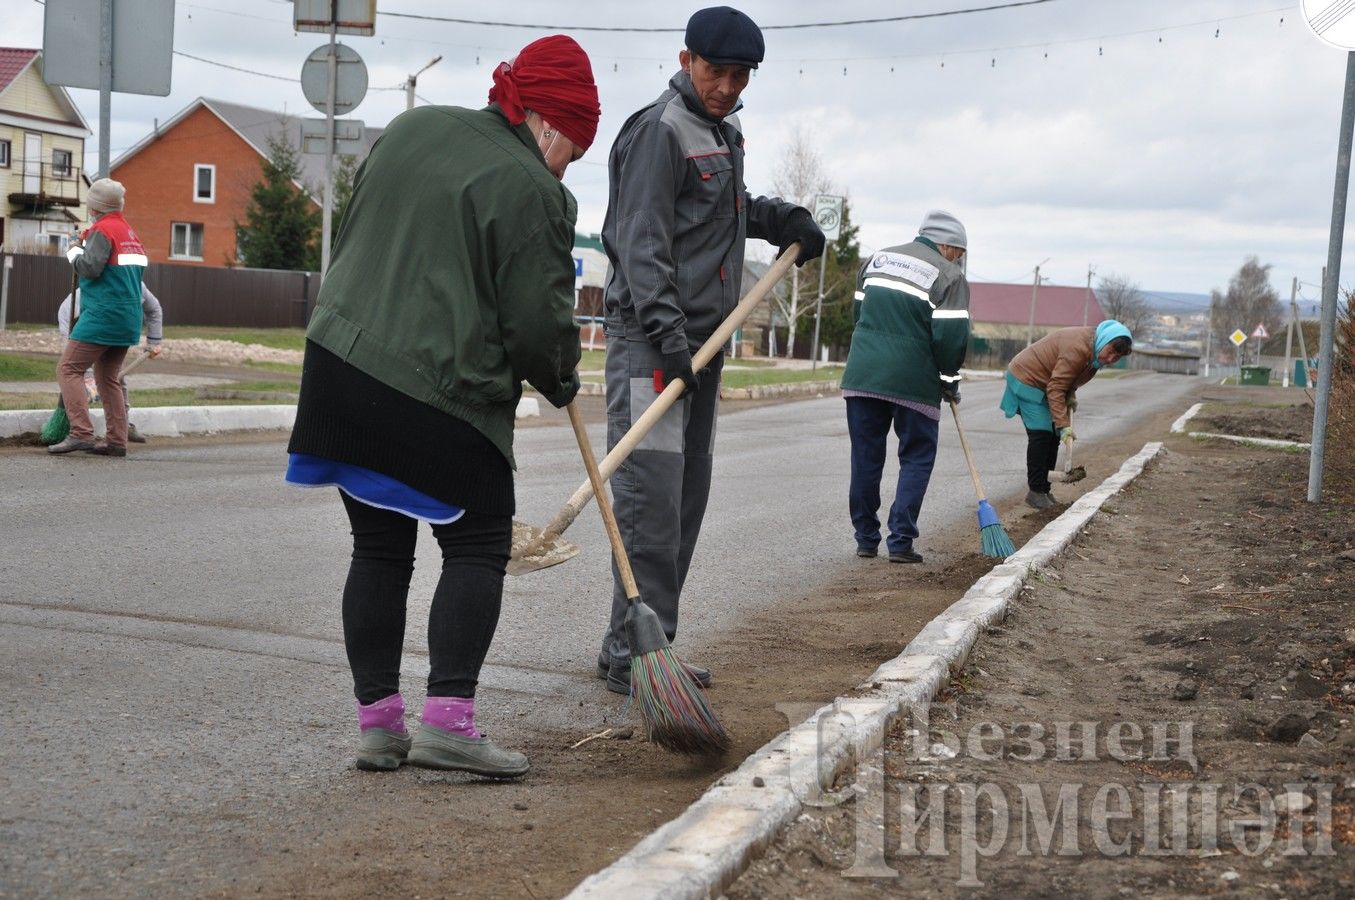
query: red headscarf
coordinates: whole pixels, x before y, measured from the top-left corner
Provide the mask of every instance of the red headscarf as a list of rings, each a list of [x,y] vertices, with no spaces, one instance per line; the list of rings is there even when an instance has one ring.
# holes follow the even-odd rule
[[[524,122],[526,108],[537,112],[581,149],[587,149],[595,139],[600,113],[597,89],[587,54],[572,38],[562,35],[553,35],[533,42],[522,49],[514,59],[498,65],[493,74],[494,86],[489,93],[489,100],[498,104],[512,125]]]

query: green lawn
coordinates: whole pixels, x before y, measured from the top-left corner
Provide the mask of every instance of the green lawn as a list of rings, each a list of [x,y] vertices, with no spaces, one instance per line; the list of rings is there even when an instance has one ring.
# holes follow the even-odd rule
[[[49,359],[39,359],[0,353],[0,381],[56,381],[56,367],[54,361]]]
[[[721,378],[723,386],[729,388],[743,388],[762,385],[840,380],[844,367],[833,365],[820,365],[817,370],[800,369],[794,370],[782,369],[726,370]]]

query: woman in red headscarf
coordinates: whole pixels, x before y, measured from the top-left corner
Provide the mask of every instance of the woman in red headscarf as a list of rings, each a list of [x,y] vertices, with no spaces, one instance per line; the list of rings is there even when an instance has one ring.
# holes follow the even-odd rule
[[[435,105],[408,111],[392,121],[359,169],[307,337],[299,406],[289,448],[288,481],[305,486],[338,486],[353,538],[353,554],[343,594],[343,632],[355,685],[360,736],[358,768],[391,770],[403,763],[503,777],[521,776],[529,769],[525,755],[498,748],[476,728],[475,693],[479,672],[496,628],[512,530],[514,418],[524,379],[557,408],[566,405],[578,391],[579,339],[573,311],[575,199],[558,179],[594,140],[600,111],[589,59],[569,37],[554,36],[535,41],[495,70],[489,106],[480,110]],[[410,739],[398,680],[418,521],[429,522],[442,551],[442,569],[428,618],[430,672],[420,728]]]

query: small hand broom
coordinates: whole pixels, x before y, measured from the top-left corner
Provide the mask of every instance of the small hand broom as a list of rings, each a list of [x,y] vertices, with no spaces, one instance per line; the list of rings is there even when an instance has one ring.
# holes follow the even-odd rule
[[[977,515],[981,533],[981,548],[984,555],[990,557],[1004,559],[1015,552],[1015,547],[999,520],[997,513],[988,502],[967,441],[959,420],[957,404],[952,400],[950,405],[964,454],[974,485],[978,501]]]
[[[673,652],[657,615],[641,599],[605,486],[577,407],[572,401],[567,409],[611,545],[615,562],[629,601],[624,625],[631,654],[631,697],[641,712],[651,741],[670,751],[692,755],[712,755],[726,752],[732,744],[731,738],[711,709],[701,688]]]

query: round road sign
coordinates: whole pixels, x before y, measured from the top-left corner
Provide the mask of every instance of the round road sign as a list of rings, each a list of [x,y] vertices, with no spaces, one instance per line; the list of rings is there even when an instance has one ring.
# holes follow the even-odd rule
[[[365,65],[357,52],[346,45],[336,43],[334,47],[337,59],[334,115],[348,114],[363,101],[368,87],[368,77]],[[315,50],[306,58],[301,75],[301,85],[306,98],[320,113],[327,113],[327,99],[329,68],[328,60],[330,46],[327,42]]]

